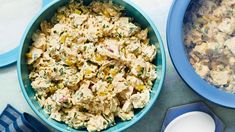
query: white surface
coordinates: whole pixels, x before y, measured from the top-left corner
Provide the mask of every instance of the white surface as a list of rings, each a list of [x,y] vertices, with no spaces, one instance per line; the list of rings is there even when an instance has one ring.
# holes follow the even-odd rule
[[[42,4],[42,0],[0,0],[0,34],[0,54],[12,49],[18,45],[20,41],[22,35],[28,23],[32,18],[40,9]],[[31,110],[24,99],[19,87],[16,70],[16,65],[7,68],[1,69],[0,70],[0,90],[1,88],[0,97],[0,113],[5,108],[7,104],[11,104],[18,109],[23,112],[24,111],[31,113],[33,112]]]
[[[191,112],[184,114],[178,117],[171,122],[167,127],[164,132],[214,132],[215,130],[215,123],[212,117],[209,115],[203,112]]]
[[[41,5],[41,0],[0,0],[0,32],[1,30],[0,39],[1,39],[0,46],[0,53],[8,50],[18,45],[20,39],[24,29],[26,27],[27,23],[32,16],[35,12]],[[25,100],[20,90],[20,85],[19,87],[17,76],[16,65],[14,65],[9,67],[1,69],[0,70],[0,113],[5,108],[7,104],[12,104],[14,107],[23,112],[23,111],[35,115]],[[165,34],[167,17],[168,13],[172,0],[131,0],[135,3],[141,7],[152,19],[155,23],[162,37],[164,43],[166,47]],[[2,18],[8,18],[5,20]],[[4,44],[2,40],[4,40]]]
[[[41,0],[0,0],[0,25],[0,41],[1,39],[0,46],[0,54],[5,52],[16,47],[19,43],[19,42],[27,24],[36,13],[40,10],[41,6]]]

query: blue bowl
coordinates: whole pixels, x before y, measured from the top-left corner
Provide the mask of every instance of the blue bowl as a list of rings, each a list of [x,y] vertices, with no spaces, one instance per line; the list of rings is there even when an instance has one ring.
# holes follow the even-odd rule
[[[192,0],[175,0],[172,6],[168,17],[167,30],[167,38],[169,53],[175,67],[182,78],[192,89],[202,96],[211,101],[217,104],[227,107],[231,108],[235,108],[235,95],[233,94],[228,93],[224,91],[220,90],[203,79],[197,74],[191,64],[190,64],[184,44],[183,35],[184,35],[183,28],[183,22],[185,14],[185,13],[190,5],[191,1]]]
[[[37,101],[34,97],[35,91],[31,88],[31,83],[28,76],[29,72],[27,66],[25,55],[28,50],[30,45],[32,42],[31,38],[33,33],[38,29],[41,21],[45,20],[49,20],[54,14],[58,8],[68,3],[68,0],[55,0],[43,8],[40,12],[31,22],[27,28],[22,38],[21,43],[18,61],[17,60],[17,65],[18,77],[22,92],[26,100],[35,113],[46,123],[50,126],[60,131],[66,132],[67,131],[79,131],[67,126],[66,124],[55,121],[49,118],[49,115],[42,109]],[[162,87],[164,78],[165,77],[166,61],[163,44],[159,33],[153,22],[151,21],[149,17],[134,4],[129,1],[125,0],[113,0],[114,3],[125,7],[126,15],[134,18],[137,23],[141,24],[142,28],[149,28],[149,35],[151,43],[156,43],[160,48],[156,58],[153,62],[158,66],[157,70],[159,77],[155,82],[151,93],[151,97],[150,101],[146,107],[136,112],[134,117],[131,121],[119,122],[114,126],[107,129],[106,131],[121,131],[129,127],[141,119],[150,109],[152,107],[158,96]],[[93,0],[84,0],[84,4],[88,4]]]

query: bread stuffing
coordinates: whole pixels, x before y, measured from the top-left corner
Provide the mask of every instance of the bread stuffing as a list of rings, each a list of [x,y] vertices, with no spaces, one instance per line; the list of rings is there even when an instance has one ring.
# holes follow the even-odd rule
[[[29,77],[32,83],[31,84],[36,93],[35,97],[51,118],[59,122],[63,122],[76,129],[82,129],[86,128],[89,131],[101,131],[111,126],[115,125],[115,119],[119,117],[122,121],[131,120],[135,114],[135,109],[144,108],[148,103],[150,99],[150,93],[153,85],[153,81],[157,78],[156,65],[151,63],[154,59],[157,53],[158,47],[154,44],[150,44],[148,36],[148,29],[142,29],[132,18],[125,16],[124,8],[116,5],[111,2],[102,2],[96,1],[87,6],[80,2],[71,1],[68,5],[59,8],[50,21],[43,21],[38,30],[33,34],[31,47],[26,55],[30,73]],[[218,83],[225,83],[229,80],[225,80]]]

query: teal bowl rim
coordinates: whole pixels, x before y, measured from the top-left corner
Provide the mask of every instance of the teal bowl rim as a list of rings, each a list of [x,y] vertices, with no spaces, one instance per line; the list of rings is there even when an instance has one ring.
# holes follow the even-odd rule
[[[152,98],[148,104],[144,109],[143,107],[143,112],[137,117],[132,119],[129,124],[123,127],[115,129],[117,130],[115,131],[122,131],[130,127],[140,120],[150,109],[152,107],[156,100],[159,95],[162,88],[165,77],[166,71],[166,59],[164,47],[160,34],[157,29],[157,28],[153,22],[148,15],[141,10],[138,6],[129,0],[121,0],[124,2],[128,4],[134,8],[141,14],[144,16],[152,28],[157,37],[160,48],[161,54],[162,63],[161,68],[161,75],[158,87],[156,91],[155,92],[155,96],[151,97]],[[24,41],[29,31],[33,24],[43,12],[59,1],[61,0],[54,0],[43,8],[31,21],[28,25],[22,37],[20,44],[19,55],[18,53],[17,68],[18,78],[21,90],[23,93],[24,97],[31,108],[38,117],[48,125],[52,127],[57,130],[62,131],[68,131],[55,125],[42,115],[34,106],[31,100],[26,92],[21,75],[21,57]],[[114,127],[118,125],[118,124],[114,126],[112,127]]]

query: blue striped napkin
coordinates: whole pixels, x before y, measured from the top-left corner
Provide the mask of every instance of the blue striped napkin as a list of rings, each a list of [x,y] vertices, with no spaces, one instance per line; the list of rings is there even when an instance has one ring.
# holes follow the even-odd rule
[[[39,131],[44,132],[48,132],[51,131],[40,122],[37,119],[30,115],[26,113],[23,113],[23,114],[18,111],[10,105],[8,104],[6,108],[4,110],[0,116],[0,131],[3,132],[39,132]]]

